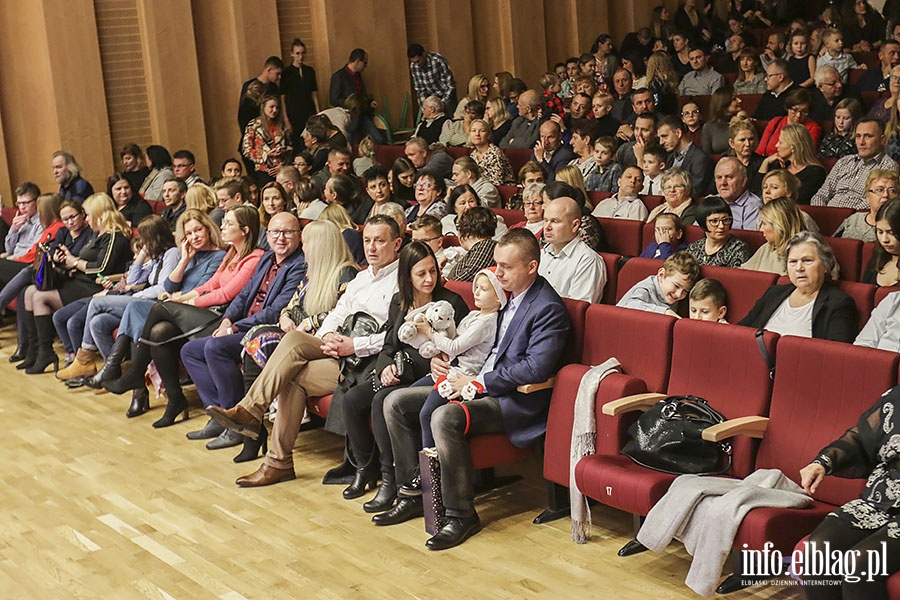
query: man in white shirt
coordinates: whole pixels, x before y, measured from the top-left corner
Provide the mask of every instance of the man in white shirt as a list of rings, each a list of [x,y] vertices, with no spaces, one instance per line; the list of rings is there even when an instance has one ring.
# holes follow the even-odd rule
[[[363,235],[363,243],[369,267],[358,274],[314,335],[295,330],[288,333],[282,340],[259,377],[238,405],[230,409],[213,406],[208,409],[209,415],[220,424],[250,437],[257,435],[264,413],[277,396],[279,403],[268,452],[262,466],[254,473],[237,479],[236,484],[242,487],[257,487],[295,479],[292,454],[308,397],[336,393],[329,414],[341,415],[341,394],[337,390],[341,373],[339,359],[348,356],[369,357],[381,351],[385,336],[384,332],[358,337],[350,337],[336,332],[347,317],[357,312],[365,312],[382,325],[387,319],[390,300],[397,291],[397,256],[401,243],[399,227],[392,218],[378,214],[367,221]]]
[[[544,236],[547,243],[542,250],[538,273],[546,279],[561,297],[595,303],[600,302],[607,279],[606,270],[602,258],[581,240],[579,234],[581,212],[576,202],[572,198],[561,197],[549,202],[544,211]]]
[[[596,217],[629,219],[645,221],[648,215],[648,210],[638,196],[643,186],[643,171],[637,167],[628,167],[622,173],[618,181],[619,187],[617,194],[598,203],[592,214]]]

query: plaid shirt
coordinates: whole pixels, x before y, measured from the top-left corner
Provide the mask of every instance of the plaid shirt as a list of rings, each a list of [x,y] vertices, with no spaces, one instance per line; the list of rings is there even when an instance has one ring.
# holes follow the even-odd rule
[[[884,153],[869,159],[861,159],[858,153],[839,159],[827,176],[822,186],[811,199],[811,205],[816,206],[845,207],[857,210],[864,210],[868,208],[865,196],[865,183],[870,171],[874,169],[885,169],[897,171],[898,165],[891,157]]]
[[[454,77],[447,60],[440,54],[429,51],[426,55],[426,61],[423,68],[410,63],[410,70],[418,100],[420,104],[429,96],[434,95],[440,98],[446,103],[455,93],[456,85]]]
[[[462,281],[473,281],[478,272],[483,269],[494,265],[494,249],[497,243],[492,239],[487,239],[475,243],[468,252],[455,263],[446,279]]]

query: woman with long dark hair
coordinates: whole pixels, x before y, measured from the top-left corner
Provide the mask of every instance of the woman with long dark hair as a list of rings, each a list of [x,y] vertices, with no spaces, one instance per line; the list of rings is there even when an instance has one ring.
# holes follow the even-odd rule
[[[443,300],[448,302],[454,307],[454,319],[457,325],[468,312],[468,307],[460,296],[442,287],[439,267],[434,253],[425,242],[413,241],[400,252],[398,272],[398,291],[391,300],[387,322],[384,346],[366,380],[351,388],[344,396],[344,418],[347,428],[347,442],[357,468],[354,480],[343,492],[344,498],[349,499],[360,497],[381,478],[382,484],[375,499],[364,508],[368,512],[380,512],[390,507],[396,495],[393,460],[383,409],[384,398],[393,390],[419,381],[430,372],[430,361],[419,354],[417,350],[399,341],[398,331],[410,312],[421,309],[430,303]]]

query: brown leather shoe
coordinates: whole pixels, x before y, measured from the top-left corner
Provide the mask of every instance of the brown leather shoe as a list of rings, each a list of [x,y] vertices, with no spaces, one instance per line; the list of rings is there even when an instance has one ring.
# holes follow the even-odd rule
[[[258,439],[261,422],[240,405],[238,405],[230,409],[223,409],[217,406],[209,406],[206,411],[208,415],[216,422],[225,427],[252,439]]]
[[[293,468],[285,469],[281,469],[275,468],[263,463],[258,470],[251,474],[239,478],[234,482],[241,487],[261,487],[295,479],[295,473]]]

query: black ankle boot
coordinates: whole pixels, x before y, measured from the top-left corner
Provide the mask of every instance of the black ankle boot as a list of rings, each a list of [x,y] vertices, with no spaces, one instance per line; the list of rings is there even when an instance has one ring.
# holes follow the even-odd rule
[[[179,413],[183,413],[183,420],[187,420],[189,416],[188,402],[179,388],[174,390],[166,390],[169,397],[163,417],[153,423],[153,428],[161,428],[170,426],[174,424],[175,420]]]
[[[378,491],[373,499],[363,504],[363,510],[368,513],[378,513],[386,511],[392,508],[397,496],[397,490],[394,478],[394,469],[382,470],[381,477],[381,484]]]
[[[346,454],[344,460],[340,466],[328,470],[323,478],[323,485],[346,485],[352,483],[355,475],[355,469]]]
[[[150,348],[147,344],[136,344],[132,343],[132,361],[128,371],[118,378],[110,381],[105,381],[101,383],[102,387],[108,391],[115,394],[122,394],[128,391],[142,388],[145,384],[144,376],[147,368],[152,360]]]
[[[149,392],[146,387],[133,392],[131,403],[126,413],[127,418],[132,418],[148,412],[149,408]]]
[[[263,457],[267,451],[267,430],[264,423],[261,423],[257,440],[244,436],[244,443],[241,451],[238,455],[234,457],[233,462],[238,463],[251,461],[256,459],[260,456],[260,449]]]
[[[53,365],[54,369],[54,373],[58,371],[59,365],[59,358],[53,349],[53,342],[55,335],[55,330],[52,321],[52,315],[35,316],[35,327],[37,334],[37,343],[38,351],[34,364],[29,368],[24,369],[27,374],[42,374],[48,366]]]
[[[357,467],[351,484],[343,490],[342,494],[345,499],[353,499],[363,496],[369,488],[375,489],[380,476],[380,468],[376,461],[377,455],[373,452],[366,464],[361,467]]]
[[[28,345],[27,344],[27,340],[19,340],[16,349],[13,354],[9,357],[8,361],[11,363],[19,362],[25,359],[27,352]]]
[[[34,320],[33,312],[29,311],[23,311],[23,325],[25,330],[26,348],[26,353],[22,363],[16,364],[16,369],[23,370],[32,367],[36,361],[38,350],[37,335]]]
[[[121,378],[122,375],[121,364],[128,351],[132,341],[128,335],[119,335],[116,339],[103,365],[100,369],[93,377],[85,378],[84,384],[93,389],[101,389],[104,382],[111,381]]]

